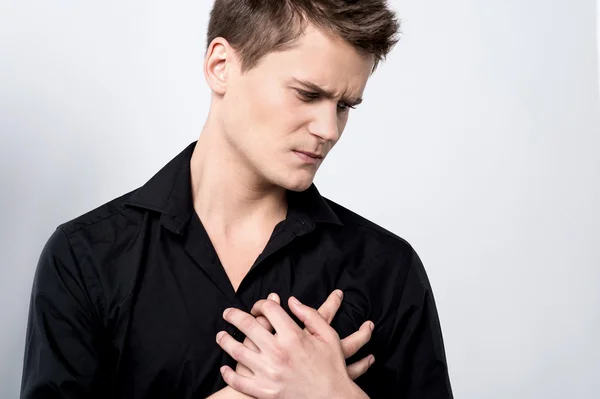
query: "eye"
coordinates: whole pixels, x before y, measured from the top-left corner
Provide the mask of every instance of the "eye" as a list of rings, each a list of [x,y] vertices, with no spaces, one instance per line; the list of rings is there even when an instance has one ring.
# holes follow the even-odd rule
[[[302,101],[306,102],[310,102],[318,100],[320,98],[320,94],[315,92],[311,92],[299,89],[295,89],[295,90],[301,98]],[[341,102],[337,104],[337,108],[339,112],[347,112],[351,109],[355,109],[356,107],[355,105],[351,105],[345,102]]]
[[[349,109],[354,109],[357,107],[346,103],[341,102],[343,103],[338,103],[338,110],[342,111],[343,112],[349,111]]]
[[[319,99],[319,93],[309,92],[303,90],[297,89],[296,88],[297,93],[301,96],[303,101],[307,101],[308,102],[313,101]]]

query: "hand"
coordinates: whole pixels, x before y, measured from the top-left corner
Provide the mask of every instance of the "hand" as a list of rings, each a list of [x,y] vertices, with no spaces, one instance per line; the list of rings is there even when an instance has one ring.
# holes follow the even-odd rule
[[[275,301],[265,300],[257,302],[251,312],[255,316],[264,315],[277,332],[274,336],[252,316],[236,308],[225,309],[224,318],[238,328],[257,345],[258,351],[253,350],[238,342],[223,330],[217,334],[217,343],[236,360],[244,364],[254,374],[250,377],[240,375],[227,366],[221,368],[224,380],[235,390],[251,396],[262,398],[324,398],[345,397],[357,395],[366,396],[352,381],[347,372],[341,342],[337,333],[316,310],[302,304],[291,296],[289,302],[290,310],[305,324],[306,329],[302,330]]]
[[[371,321],[365,321],[358,330],[341,341],[344,358],[347,359],[352,356],[370,340],[374,325]],[[343,292],[339,289],[332,292],[327,299],[317,311],[329,325],[340,308],[343,298]],[[347,367],[348,374],[353,381],[365,373],[374,363],[375,359],[373,355],[369,355]],[[252,371],[238,361],[236,369],[236,373],[249,378],[253,375]],[[272,332],[273,329],[267,318],[261,315],[255,318],[265,329]],[[258,351],[258,347],[254,344],[250,338],[246,337],[243,344],[254,351]],[[280,304],[280,300],[277,294],[273,293],[268,296],[268,299]]]

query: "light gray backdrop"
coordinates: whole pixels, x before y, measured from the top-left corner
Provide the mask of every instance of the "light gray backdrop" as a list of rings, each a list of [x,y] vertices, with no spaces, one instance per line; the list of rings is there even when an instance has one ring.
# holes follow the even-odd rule
[[[597,398],[600,391],[600,122],[596,46],[596,12],[594,0],[393,1],[403,21],[403,37],[395,50],[370,81],[363,105],[353,112],[344,136],[321,170],[316,182],[323,194],[408,239],[422,256],[436,294],[446,345],[451,377],[457,398]],[[35,266],[43,245],[57,225],[141,185],[199,134],[207,113],[210,95],[202,74],[204,40],[210,1],[15,1],[0,0],[0,321],[0,398],[17,398],[20,382],[28,303]]]

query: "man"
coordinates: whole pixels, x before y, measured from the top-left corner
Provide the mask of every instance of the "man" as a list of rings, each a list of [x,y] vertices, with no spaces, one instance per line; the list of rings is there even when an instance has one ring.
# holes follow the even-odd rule
[[[312,183],[317,169],[339,139],[351,109],[360,103],[368,78],[395,43],[398,23],[383,0],[217,0],[211,13],[204,73],[213,94],[210,113],[199,139],[171,161],[145,185],[59,227],[42,250],[32,293],[22,388],[22,398],[222,398],[452,398],[439,322],[431,289],[419,258],[407,242],[322,196]]]

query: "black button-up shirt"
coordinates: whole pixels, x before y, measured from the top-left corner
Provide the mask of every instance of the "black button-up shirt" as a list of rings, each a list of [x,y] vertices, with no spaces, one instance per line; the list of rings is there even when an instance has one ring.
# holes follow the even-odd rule
[[[235,362],[215,343],[216,332],[225,329],[241,342],[243,335],[222,319],[223,309],[234,306],[248,312],[255,302],[274,292],[278,293],[287,312],[287,298],[293,294],[307,305],[318,308],[335,288],[345,292],[343,303],[332,323],[341,338],[355,332],[365,320],[372,320],[376,326],[371,339],[348,363],[373,353],[377,362],[356,383],[372,398],[452,398],[439,321],[430,285],[418,256],[406,241],[320,195],[314,185],[304,192],[288,192],[287,218],[276,226],[266,246],[235,292],[192,204],[190,158],[196,143],[192,143],[142,187],[58,227],[44,247],[38,264],[31,298],[22,386],[22,398],[204,398],[224,387],[219,368],[225,363],[235,368]]]

